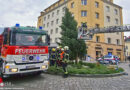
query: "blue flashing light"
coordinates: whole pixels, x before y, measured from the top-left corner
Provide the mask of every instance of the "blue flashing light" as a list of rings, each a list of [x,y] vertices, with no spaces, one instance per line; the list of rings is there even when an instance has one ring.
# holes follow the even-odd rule
[[[16,27],[20,27],[20,24],[16,24]]]
[[[23,62],[25,59],[25,57],[22,57]]]
[[[44,28],[40,26],[39,29],[42,30]]]
[[[108,56],[112,56],[112,53],[108,53]]]
[[[35,58],[38,60],[40,60],[40,57],[38,56]]]

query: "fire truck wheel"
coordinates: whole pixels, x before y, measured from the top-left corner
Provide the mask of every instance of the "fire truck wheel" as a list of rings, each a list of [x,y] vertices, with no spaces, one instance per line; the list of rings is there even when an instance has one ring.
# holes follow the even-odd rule
[[[1,66],[0,69],[0,77],[3,77],[2,68]]]
[[[39,72],[35,72],[30,75],[37,75],[35,76],[40,75],[42,74],[42,73],[40,70]]]
[[[40,71],[36,73],[38,74],[36,75],[41,75],[43,73]]]

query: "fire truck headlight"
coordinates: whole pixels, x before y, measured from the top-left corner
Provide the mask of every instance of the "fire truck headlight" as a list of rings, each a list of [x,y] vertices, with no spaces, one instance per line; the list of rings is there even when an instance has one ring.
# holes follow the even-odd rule
[[[42,69],[46,69],[48,67],[44,65],[43,64]]]
[[[8,65],[6,65],[5,68],[8,69],[11,67]]]
[[[16,68],[12,69],[9,70],[12,72],[17,72],[19,70]]]

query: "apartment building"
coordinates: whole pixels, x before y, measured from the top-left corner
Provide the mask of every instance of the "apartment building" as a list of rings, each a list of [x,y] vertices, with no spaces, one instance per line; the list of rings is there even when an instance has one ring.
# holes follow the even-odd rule
[[[122,8],[119,6],[114,4],[113,1],[114,0],[60,0],[58,1],[41,12],[41,14],[38,18],[38,27],[41,26],[45,27],[44,28],[44,30],[46,30],[51,37],[51,41],[52,45],[57,46],[56,43],[56,42],[60,42],[59,38],[62,36],[60,34],[61,30],[59,26],[60,26],[62,22],[62,18],[64,15],[64,9],[67,8],[68,8],[70,12],[71,12],[78,24],[79,27],[80,25],[81,27],[82,23],[86,23],[86,24],[88,28],[101,27],[118,25],[122,25]],[[114,55],[118,55],[122,60],[124,59],[123,54],[123,33],[116,33],[112,34],[95,34],[93,38],[93,40],[85,42],[88,47],[87,49],[88,55],[96,59],[96,57],[100,57],[102,55],[100,54],[105,55],[111,53]],[[110,10],[110,12],[107,11],[106,8],[108,6]],[[118,15],[114,15],[117,13],[118,13]],[[110,22],[107,21],[110,20]],[[107,42],[110,41],[112,42]],[[112,37],[109,37],[110,36]],[[121,53],[118,53],[119,52]]]
[[[126,53],[126,57],[130,56],[130,36],[126,38],[125,41],[125,48],[126,52],[125,50]]]

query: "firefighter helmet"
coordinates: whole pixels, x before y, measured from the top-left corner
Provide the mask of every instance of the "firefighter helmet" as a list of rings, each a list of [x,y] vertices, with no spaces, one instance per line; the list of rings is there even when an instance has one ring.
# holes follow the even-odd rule
[[[57,49],[61,49],[63,47],[59,46],[58,45]]]
[[[52,51],[56,51],[56,49],[54,48],[52,48]]]
[[[64,49],[68,50],[70,48],[67,46],[65,46]]]
[[[64,48],[63,48],[60,50],[64,51]]]

